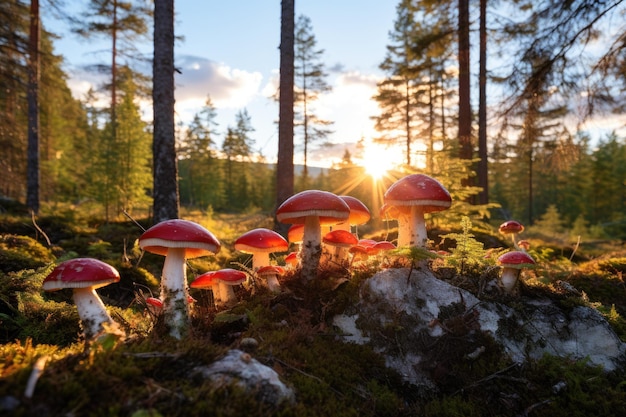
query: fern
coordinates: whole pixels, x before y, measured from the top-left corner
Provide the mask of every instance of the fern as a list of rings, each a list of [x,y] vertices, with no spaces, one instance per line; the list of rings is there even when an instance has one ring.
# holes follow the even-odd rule
[[[450,233],[442,236],[442,239],[452,239],[456,241],[456,246],[451,249],[451,254],[445,258],[446,264],[455,268],[461,275],[468,271],[468,268],[479,268],[486,265],[489,261],[485,258],[486,254],[483,243],[476,240],[470,231],[472,226],[471,220],[467,216],[463,216],[461,222],[462,233]]]

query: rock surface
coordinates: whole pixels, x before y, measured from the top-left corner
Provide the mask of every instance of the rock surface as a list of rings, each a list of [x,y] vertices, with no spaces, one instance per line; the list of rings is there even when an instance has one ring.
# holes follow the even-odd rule
[[[469,292],[438,279],[428,270],[389,269],[380,272],[364,282],[360,289],[360,301],[356,307],[334,318],[334,325],[340,329],[346,342],[368,344],[384,355],[388,366],[395,369],[410,383],[435,388],[437,375],[445,373],[446,363],[453,356],[462,360],[471,361],[497,350],[506,355],[514,362],[521,363],[529,359],[537,359],[546,354],[578,360],[587,359],[590,364],[602,366],[606,371],[612,371],[626,364],[626,346],[613,331],[608,323],[596,309],[583,306],[565,308],[551,299],[511,298],[496,301],[479,299]]]
[[[227,352],[225,356],[208,366],[197,367],[195,371],[204,377],[209,379],[219,387],[232,384],[236,384],[243,389],[256,395],[257,400],[276,405],[284,401],[294,401],[294,392],[280,380],[278,374],[272,369],[262,364],[248,354],[240,350],[234,349]]]

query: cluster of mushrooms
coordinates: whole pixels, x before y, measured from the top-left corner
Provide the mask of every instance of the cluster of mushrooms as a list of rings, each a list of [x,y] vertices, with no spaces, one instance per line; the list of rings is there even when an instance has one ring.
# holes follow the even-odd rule
[[[327,191],[305,190],[292,196],[277,208],[276,217],[278,221],[291,225],[287,239],[272,230],[261,228],[246,232],[234,242],[234,249],[252,255],[252,272],[271,292],[281,292],[279,278],[287,268],[299,269],[301,280],[308,282],[316,278],[321,264],[351,265],[357,259],[365,259],[373,254],[397,248],[392,242],[361,239],[351,230],[370,220],[370,212],[362,202],[352,196],[338,196]],[[187,334],[190,323],[190,305],[193,301],[188,288],[210,289],[216,306],[228,306],[237,301],[233,287],[243,283],[249,278],[246,272],[229,268],[203,273],[188,284],[186,269],[187,259],[217,254],[221,246],[219,240],[202,225],[183,219],[172,219],[157,224],[145,231],[138,240],[141,249],[165,257],[161,279],[160,296],[145,301],[158,312],[168,334],[179,340]],[[422,174],[410,174],[396,181],[385,193],[381,216],[398,220],[398,246],[425,247],[428,242],[424,214],[444,210],[451,206],[452,200],[449,193],[437,180]],[[43,289],[49,292],[71,287],[86,340],[91,340],[116,325],[95,291],[99,287],[119,281],[119,273],[111,266],[99,260],[88,258],[78,258],[59,263],[43,282]],[[503,254],[498,260],[503,267],[502,284],[506,292],[512,291],[521,267],[535,263],[523,249]],[[285,256],[285,266],[277,266],[270,261],[270,253],[287,253],[291,243],[299,248]],[[521,231],[513,223],[499,227],[501,232],[516,234]]]

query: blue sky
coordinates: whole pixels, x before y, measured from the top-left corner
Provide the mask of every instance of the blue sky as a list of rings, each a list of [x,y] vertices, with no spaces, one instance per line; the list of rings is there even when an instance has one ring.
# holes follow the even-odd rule
[[[277,148],[277,135],[275,122],[278,117],[278,106],[268,97],[275,92],[278,80],[280,29],[280,0],[203,0],[199,1],[179,0],[175,3],[176,19],[175,33],[185,39],[175,47],[176,65],[183,72],[176,77],[177,114],[185,123],[200,109],[209,93],[217,110],[218,131],[222,132],[234,125],[236,112],[245,108],[251,117],[255,147],[270,161],[274,160]],[[385,55],[389,32],[393,26],[397,2],[393,0],[296,0],[296,17],[302,14],[310,17],[318,48],[324,50],[323,60],[329,73],[327,80],[333,88],[332,92],[321,99],[316,111],[321,117],[334,121],[332,140],[338,146],[312,151],[309,155],[309,165],[326,166],[337,160],[363,136],[367,139],[372,136],[372,122],[370,116],[377,114],[376,104],[370,99],[382,74],[378,68]],[[46,28],[60,35],[61,39],[55,42],[55,51],[66,58],[65,69],[70,78],[70,86],[75,95],[80,97],[96,79],[80,70],[83,64],[109,61],[108,52],[99,52],[110,48],[107,43],[80,40],[68,32],[63,25],[43,14]],[[143,49],[151,54],[151,43],[147,43]],[[297,160],[300,141],[296,138]]]

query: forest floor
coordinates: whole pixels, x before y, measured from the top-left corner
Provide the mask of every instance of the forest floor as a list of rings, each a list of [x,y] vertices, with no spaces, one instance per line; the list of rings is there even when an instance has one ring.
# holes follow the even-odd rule
[[[359,284],[379,270],[380,265],[372,263],[341,271],[322,271],[323,278],[334,277],[315,285],[302,285],[296,272],[289,272],[280,280],[286,291],[277,295],[247,284],[237,289],[239,304],[227,309],[214,309],[208,294],[195,291],[191,334],[180,341],[156,335],[154,314],[148,309],[144,298],[157,292],[163,258],[139,251],[136,240],[149,225],[147,220],[107,222],[66,214],[38,217],[35,222],[27,215],[6,213],[0,215],[0,414],[20,416],[184,416],[207,415],[234,416],[505,416],[517,415],[540,416],[626,415],[626,370],[607,373],[582,361],[551,357],[516,365],[503,356],[499,361],[451,364],[454,384],[443,384],[428,393],[404,382],[398,374],[384,366],[384,359],[367,346],[338,341],[331,320],[358,300]],[[540,267],[525,276],[520,296],[532,296],[537,290],[548,291],[558,282],[568,282],[584,295],[563,301],[592,306],[602,313],[622,340],[626,342],[626,249],[621,241],[583,242],[576,247],[530,238]],[[78,256],[99,258],[120,270],[120,283],[97,290],[127,336],[108,345],[88,347],[81,341],[78,317],[69,292],[43,293],[41,283],[57,262]],[[255,338],[259,345],[249,354],[272,369],[296,392],[295,402],[272,404],[233,386],[219,389],[192,372],[198,365],[211,363],[229,349],[241,347],[242,338]],[[248,258],[233,249],[233,242],[242,232],[259,227],[272,228],[272,217],[257,213],[242,215],[188,212],[183,217],[202,224],[219,238],[223,247],[218,255],[189,261],[189,276],[225,267],[246,269]],[[507,248],[508,242],[496,234],[475,233],[487,248]],[[477,277],[480,271],[466,271],[462,281],[452,268],[445,268],[445,279],[459,286]],[[393,230],[369,231],[361,237],[393,239]],[[38,366],[42,370],[32,393],[26,389]],[[444,231],[429,231],[435,241]]]

